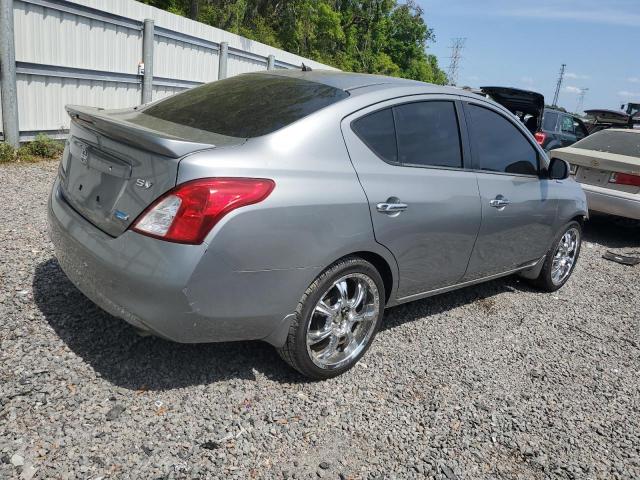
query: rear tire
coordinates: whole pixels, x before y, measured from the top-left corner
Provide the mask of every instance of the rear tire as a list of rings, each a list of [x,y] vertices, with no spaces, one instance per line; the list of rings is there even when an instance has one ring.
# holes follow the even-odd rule
[[[556,291],[564,285],[570,277],[574,269],[578,259],[581,247],[582,235],[582,229],[580,224],[575,221],[571,221],[562,228],[554,240],[551,248],[545,258],[543,267],[538,277],[531,281],[534,286],[543,291],[550,292]]]
[[[279,355],[290,365],[304,375],[314,379],[326,379],[338,376],[353,367],[366,352],[373,341],[378,330],[383,316],[385,298],[384,283],[379,273],[373,265],[360,257],[350,256],[340,260],[328,267],[307,289],[300,300],[284,346],[278,350]]]

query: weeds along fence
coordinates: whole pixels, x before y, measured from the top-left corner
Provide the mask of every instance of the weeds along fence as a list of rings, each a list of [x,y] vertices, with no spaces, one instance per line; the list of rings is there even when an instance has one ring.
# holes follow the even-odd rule
[[[314,68],[332,68],[282,50],[131,0],[0,0],[0,45],[2,124],[3,138],[12,144],[32,139],[39,131],[61,139],[68,133],[69,120],[64,109],[65,104],[89,105],[106,108],[129,107],[159,99],[197,85],[247,72],[285,68],[299,68],[303,62]]]

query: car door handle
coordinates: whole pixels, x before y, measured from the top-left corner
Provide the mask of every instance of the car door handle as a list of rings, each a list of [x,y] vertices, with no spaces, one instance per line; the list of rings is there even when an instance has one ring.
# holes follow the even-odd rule
[[[499,196],[494,199],[490,200],[489,205],[495,208],[503,208],[510,204],[509,200],[501,196]]]
[[[391,202],[387,201],[387,202],[378,203],[376,207],[378,212],[388,214],[394,214],[399,213],[407,209],[408,207],[407,203],[395,202]]]

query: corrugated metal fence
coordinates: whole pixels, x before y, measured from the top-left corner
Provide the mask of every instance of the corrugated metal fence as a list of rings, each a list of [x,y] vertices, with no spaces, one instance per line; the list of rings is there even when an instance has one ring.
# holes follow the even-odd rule
[[[302,62],[315,68],[331,68],[308,59],[130,0],[0,0],[12,6],[15,47],[15,65],[20,139],[27,140],[40,131],[62,137],[70,125],[64,109],[64,104],[78,104],[112,108],[133,106],[151,98],[155,100],[202,83],[247,72],[278,68],[299,68]],[[154,40],[148,42],[146,67],[147,79],[152,87],[143,92],[144,77],[138,67],[144,58],[143,39],[146,35]]]

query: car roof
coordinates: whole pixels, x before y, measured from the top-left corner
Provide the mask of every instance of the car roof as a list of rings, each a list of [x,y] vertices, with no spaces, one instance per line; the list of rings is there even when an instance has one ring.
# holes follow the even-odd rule
[[[311,71],[293,70],[282,69],[258,73],[291,77],[328,85],[346,91],[352,91],[361,88],[382,85],[416,87],[423,87],[427,90],[434,92],[448,93],[460,95],[460,89],[453,87],[447,87],[409,79],[394,77],[360,73],[356,73],[328,70],[315,70]]]
[[[545,107],[545,112],[548,111],[556,112],[556,113],[569,115],[570,116],[576,116],[572,113],[560,110],[555,108],[551,108]]]

